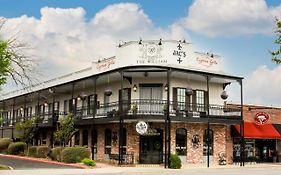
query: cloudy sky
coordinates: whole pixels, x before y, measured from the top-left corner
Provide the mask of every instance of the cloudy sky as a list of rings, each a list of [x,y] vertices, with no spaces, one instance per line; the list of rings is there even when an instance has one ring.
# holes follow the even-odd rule
[[[5,17],[7,21],[1,32],[2,37],[9,38],[16,36],[18,40],[28,43],[30,47],[30,54],[38,61],[39,79],[47,79],[87,67],[96,59],[114,55],[116,45],[123,41],[145,39],[185,39],[194,44],[195,50],[203,52],[210,52],[223,56],[226,72],[245,77],[244,85],[245,103],[281,106],[281,67],[271,62],[269,51],[278,48],[274,43],[274,17],[281,17],[281,0],[233,0],[229,1],[221,0],[190,0],[169,1],[147,0],[133,1],[105,0],[101,1],[93,0],[77,0],[73,1],[67,0],[1,0],[0,17]],[[4,91],[11,89],[11,85],[4,87]]]

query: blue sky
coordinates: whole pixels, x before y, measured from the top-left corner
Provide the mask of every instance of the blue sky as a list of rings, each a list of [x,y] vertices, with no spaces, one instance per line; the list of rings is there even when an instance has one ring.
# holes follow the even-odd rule
[[[194,44],[196,51],[211,52],[222,56],[225,64],[226,72],[245,77],[246,102],[258,104],[276,105],[281,106],[281,93],[279,89],[281,82],[281,68],[271,62],[269,51],[276,48],[274,41],[275,37],[273,33],[275,16],[281,17],[281,0],[275,0],[235,0],[231,1],[219,0],[195,0],[191,1],[187,0],[169,1],[145,0],[137,1],[129,0],[125,1],[107,0],[99,1],[91,0],[1,0],[0,15],[8,20],[2,34],[8,37],[16,33],[19,38],[31,44],[38,53],[34,54],[41,59],[40,69],[46,70],[43,74],[52,76],[69,72],[84,67],[91,61],[90,57],[111,56],[114,48],[103,48],[98,45],[113,46],[122,40],[136,40],[140,37],[146,39],[163,37],[165,39],[180,39],[185,38]],[[262,90],[271,88],[271,93],[263,94]],[[74,54],[79,49],[81,60],[74,60],[79,56]],[[93,52],[96,48],[100,52]]]

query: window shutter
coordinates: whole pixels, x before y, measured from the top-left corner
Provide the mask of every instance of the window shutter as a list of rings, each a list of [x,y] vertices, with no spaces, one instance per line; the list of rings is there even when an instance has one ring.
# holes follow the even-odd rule
[[[178,109],[177,98],[177,88],[174,87],[173,90],[173,109],[176,110]]]

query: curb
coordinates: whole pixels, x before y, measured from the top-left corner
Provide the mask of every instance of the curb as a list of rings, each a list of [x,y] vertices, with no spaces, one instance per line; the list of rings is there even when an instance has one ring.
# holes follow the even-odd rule
[[[17,156],[15,155],[0,154],[0,156],[4,157],[11,158],[19,160],[27,160],[35,162],[44,163],[58,165],[73,167],[83,169],[89,169],[91,168],[85,165],[73,164],[69,164],[61,162],[51,161],[47,160],[43,160],[30,157]]]

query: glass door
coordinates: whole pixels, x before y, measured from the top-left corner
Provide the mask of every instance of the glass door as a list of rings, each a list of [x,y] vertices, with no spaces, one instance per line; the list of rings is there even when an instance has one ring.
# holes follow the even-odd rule
[[[158,85],[140,85],[140,102],[139,109],[140,107],[140,112],[147,113],[161,113],[162,111],[162,106],[164,105],[161,105],[162,95],[162,86]]]

